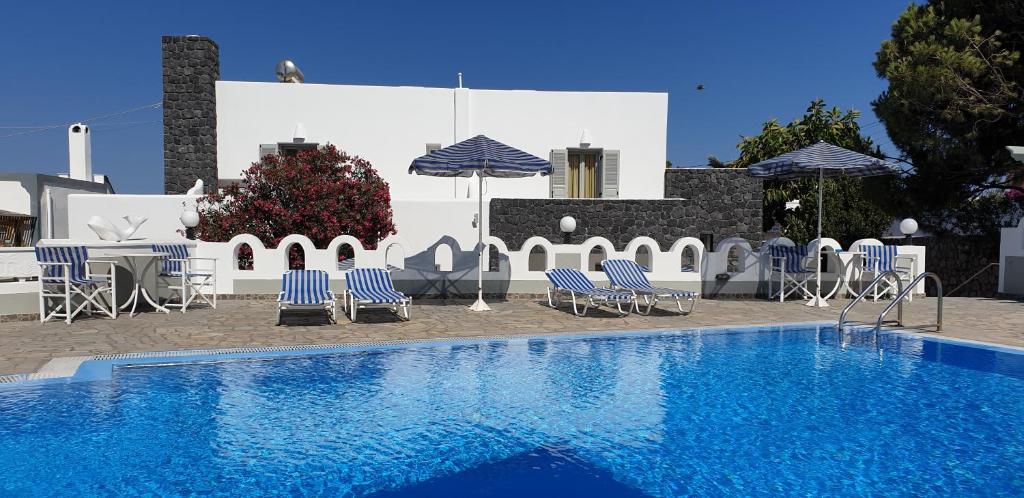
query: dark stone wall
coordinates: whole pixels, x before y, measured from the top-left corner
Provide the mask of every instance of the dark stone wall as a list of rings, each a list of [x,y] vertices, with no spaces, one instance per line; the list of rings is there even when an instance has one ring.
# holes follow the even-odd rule
[[[676,168],[665,170],[665,198],[690,199],[703,212],[709,213],[720,233],[738,234],[752,241],[760,241],[762,234],[763,180],[749,176],[746,168]]]
[[[219,49],[216,43],[204,36],[162,36],[163,98],[165,194],[181,194],[191,188],[197,178],[202,178],[208,193],[217,187],[216,140],[216,106],[215,83],[220,78]]]
[[[617,249],[621,249],[636,236],[649,236],[656,240],[663,249],[667,249],[678,239],[685,236],[700,237],[710,233],[714,243],[731,236],[741,236],[757,245],[762,238],[761,226],[763,189],[761,180],[747,176],[745,169],[692,169],[666,169],[665,199],[638,200],[624,199],[491,199],[490,204],[490,234],[504,240],[511,250],[518,250],[526,239],[535,235],[543,236],[554,243],[566,243],[558,227],[559,220],[566,215],[576,218],[577,228],[567,242],[579,243],[591,236],[602,236],[609,239]]]
[[[954,293],[950,293],[969,278],[990,263],[999,263],[999,234],[986,236],[966,236],[948,235],[939,237],[915,238],[913,244],[925,246],[926,250],[926,270],[937,274],[942,281],[944,294],[959,297],[996,297],[998,293],[998,267],[990,267]],[[929,278],[926,282],[926,293],[930,296],[936,295],[935,286]]]

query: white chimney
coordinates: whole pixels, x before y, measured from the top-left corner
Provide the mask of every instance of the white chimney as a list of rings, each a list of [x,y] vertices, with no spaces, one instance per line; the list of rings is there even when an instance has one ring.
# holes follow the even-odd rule
[[[69,177],[72,179],[88,181],[94,181],[92,170],[91,157],[91,139],[90,130],[88,126],[81,123],[75,123],[70,126],[68,130],[69,160]]]
[[[301,143],[305,142],[307,133],[303,123],[297,122],[294,129],[293,134],[293,143]]]

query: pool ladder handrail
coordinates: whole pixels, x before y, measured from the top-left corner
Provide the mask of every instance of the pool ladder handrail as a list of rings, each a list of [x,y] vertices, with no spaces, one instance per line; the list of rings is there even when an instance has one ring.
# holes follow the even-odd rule
[[[846,321],[846,316],[851,309],[868,295],[870,291],[879,285],[885,277],[890,277],[894,278],[897,284],[898,294],[903,294],[903,290],[902,281],[899,277],[898,273],[894,271],[886,271],[881,273],[866,287],[849,303],[844,307],[839,316],[838,327],[841,330]],[[900,306],[898,313],[898,320],[902,322],[902,306]]]
[[[906,288],[900,291],[894,301],[887,306],[879,315],[876,321],[876,328],[880,328],[886,314],[891,311],[893,307],[898,306],[897,322],[899,326],[903,326],[903,300],[909,293],[913,291],[917,284],[926,278],[932,278],[936,285],[937,295],[937,321],[934,325],[939,333],[942,329],[943,307],[943,299],[942,284],[938,275],[932,272],[923,272],[914,279]],[[926,324],[924,327],[931,326]]]

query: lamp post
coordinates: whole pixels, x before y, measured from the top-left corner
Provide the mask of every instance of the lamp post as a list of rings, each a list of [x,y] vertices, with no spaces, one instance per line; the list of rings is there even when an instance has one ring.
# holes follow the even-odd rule
[[[918,224],[915,219],[910,218],[906,218],[900,222],[899,226],[901,233],[905,235],[905,245],[912,245],[913,241],[911,236],[918,231]]]
[[[559,224],[560,231],[563,233],[563,243],[568,244],[571,242],[571,235],[576,229],[577,224],[575,219],[571,216],[565,216],[560,219]]]
[[[195,227],[198,226],[200,218],[199,214],[194,206],[190,207],[187,203],[183,203],[184,209],[179,219],[186,229],[186,238],[190,240],[195,240]]]

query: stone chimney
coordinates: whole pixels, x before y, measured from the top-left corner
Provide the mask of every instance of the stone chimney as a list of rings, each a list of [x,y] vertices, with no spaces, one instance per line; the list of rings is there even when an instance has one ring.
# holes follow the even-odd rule
[[[219,78],[219,48],[214,41],[206,37],[195,35],[162,37],[164,158],[165,194],[182,194],[192,187],[197,179],[203,179],[207,193],[217,188],[216,95],[215,83]]]
[[[68,129],[69,167],[69,178],[77,180],[90,181],[94,181],[92,170],[91,155],[91,137],[90,128],[86,125],[82,123],[73,123]]]

